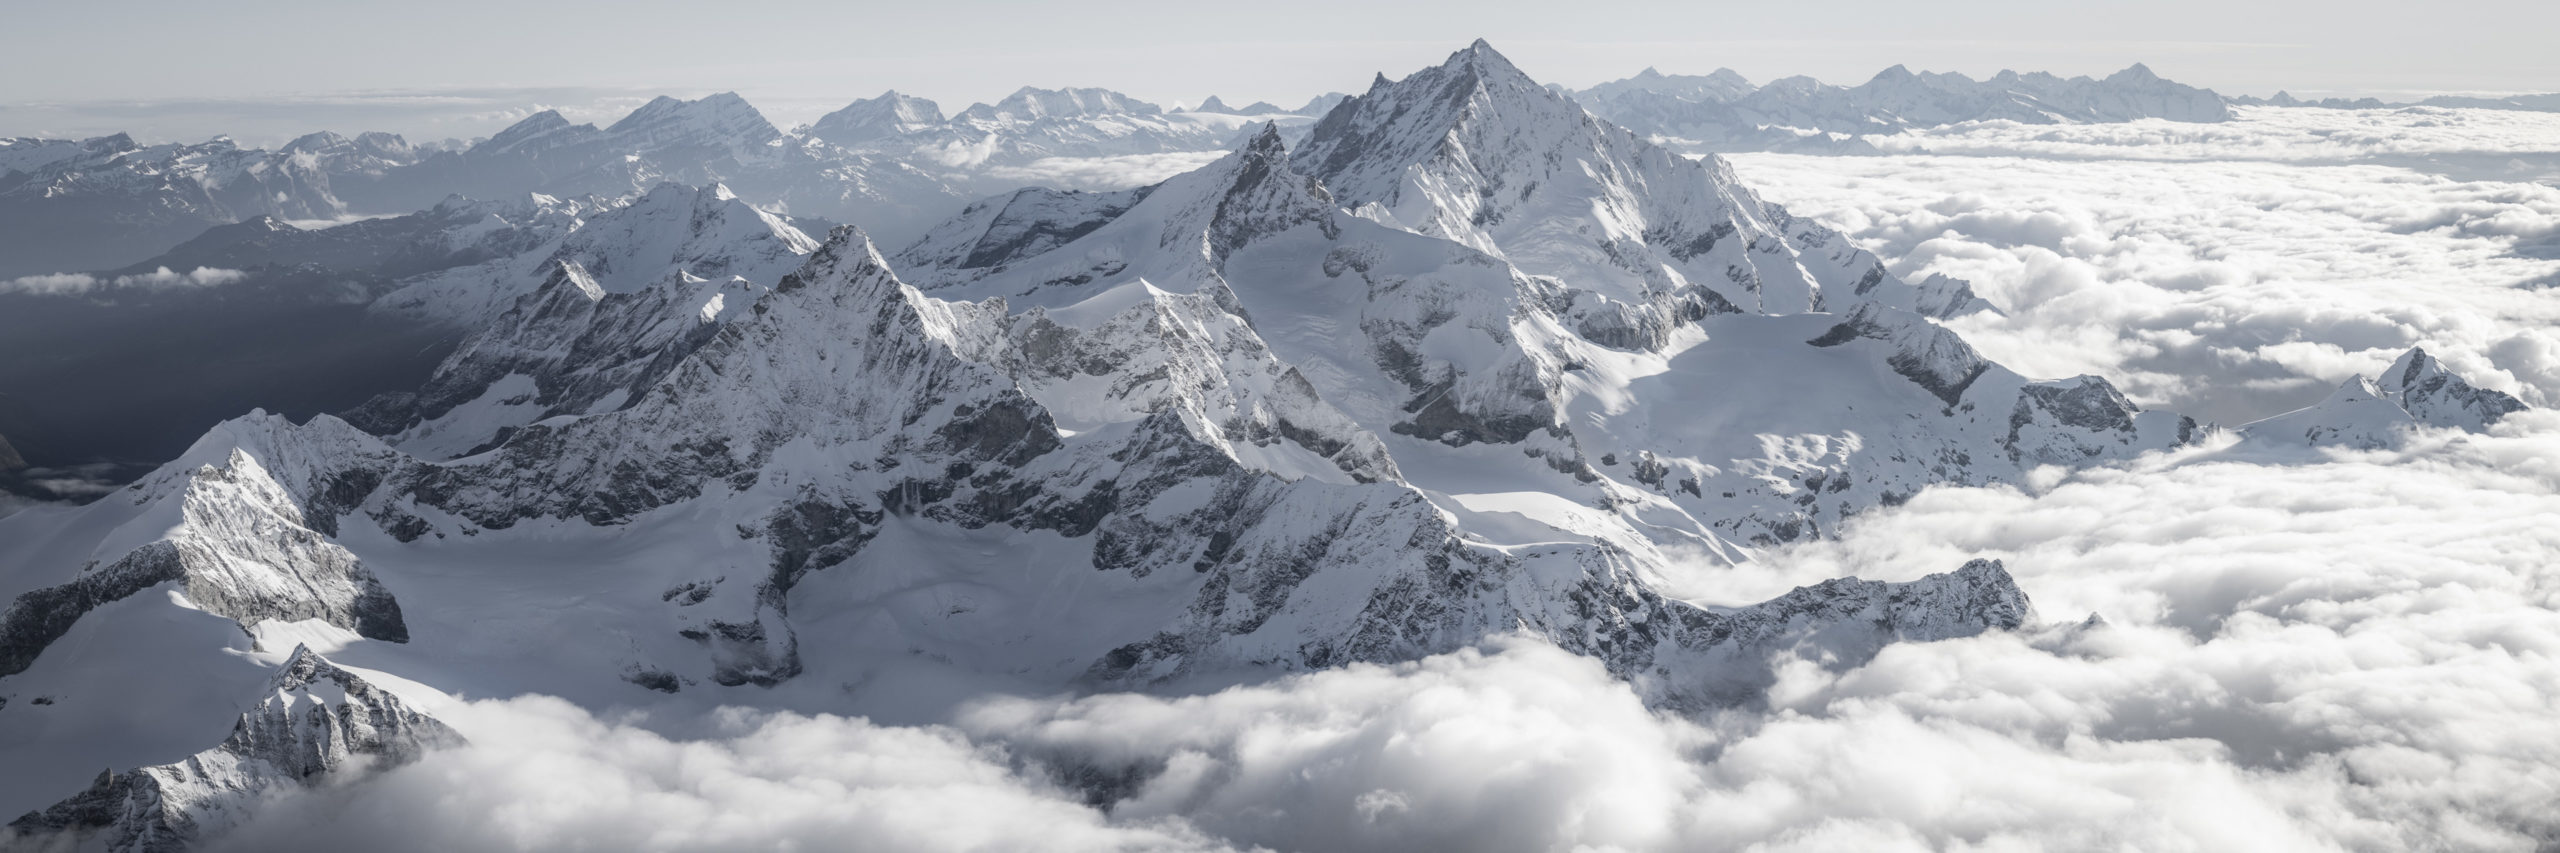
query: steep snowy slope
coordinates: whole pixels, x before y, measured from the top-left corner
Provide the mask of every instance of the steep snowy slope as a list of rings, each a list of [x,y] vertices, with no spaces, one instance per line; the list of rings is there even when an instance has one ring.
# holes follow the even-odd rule
[[[367,473],[394,456],[387,447],[340,422],[323,418],[302,429],[261,412],[220,426],[181,459],[97,504],[95,515],[125,519],[99,537],[75,572],[56,585],[36,587],[27,582],[40,569],[25,568],[5,590],[15,598],[0,614],[0,675],[20,673],[90,610],[174,582],[197,607],[252,628],[263,621],[317,619],[366,637],[394,642],[408,638],[400,607],[361,560],[331,541],[341,503],[360,496],[374,485]]]

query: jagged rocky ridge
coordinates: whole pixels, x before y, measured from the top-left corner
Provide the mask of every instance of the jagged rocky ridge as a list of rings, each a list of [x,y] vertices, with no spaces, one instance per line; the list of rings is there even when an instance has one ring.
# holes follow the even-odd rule
[[[89,788],[47,808],[24,814],[0,830],[0,839],[41,844],[74,843],[127,853],[174,853],[216,836],[246,817],[266,797],[362,771],[386,769],[413,761],[431,749],[460,743],[462,738],[449,727],[305,647],[299,647],[273,675],[255,706],[239,717],[229,736],[216,746],[181,761],[120,772],[103,771]]]

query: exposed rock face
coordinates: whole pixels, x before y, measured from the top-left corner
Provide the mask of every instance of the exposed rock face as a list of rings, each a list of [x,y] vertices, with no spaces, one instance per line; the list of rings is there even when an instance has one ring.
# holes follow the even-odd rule
[[[24,841],[72,841],[122,853],[175,853],[215,837],[244,818],[265,797],[342,774],[384,769],[414,761],[431,749],[460,743],[462,738],[443,723],[410,708],[404,701],[302,647],[271,678],[263,697],[239,719],[223,743],[178,762],[121,772],[103,772],[89,789],[51,806],[19,817],[7,827]]]

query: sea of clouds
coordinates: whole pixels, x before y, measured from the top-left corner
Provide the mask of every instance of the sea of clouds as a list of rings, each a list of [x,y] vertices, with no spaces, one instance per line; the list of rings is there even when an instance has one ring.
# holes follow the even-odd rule
[[[1744,603],[1834,576],[1911,579],[1982,556],[2003,559],[2041,614],[2027,630],[1893,647],[1855,667],[1801,649],[1776,655],[1777,684],[1757,704],[1690,716],[1653,710],[1593,662],[1517,637],[1398,666],[1351,666],[1198,695],[985,696],[926,726],[729,709],[704,722],[605,717],[543,696],[471,701],[447,717],[472,743],[343,787],[292,795],[264,810],[217,849],[536,850],[936,849],[1153,850],[2550,850],[2560,841],[2560,494],[2560,294],[2549,287],[2560,190],[2526,183],[2462,181],[2397,167],[2238,153],[2295,144],[2298,127],[2243,123],[2204,130],[2232,155],[2084,158],[1942,153],[1878,158],[1736,157],[1739,169],[1770,197],[1824,217],[1908,270],[1961,274],[2008,312],[1955,324],[1984,351],[2033,375],[2104,374],[2148,402],[2234,422],[2296,406],[2422,342],[2472,379],[2546,408],[2512,415],[2485,435],[2425,430],[2381,451],[2277,449],[2220,436],[2204,445],[2080,473],[2047,468],[2016,487],[1931,490],[1848,523],[1835,539],[1773,551],[1740,568],[1678,571],[1677,591],[1707,603]]]
[[[2377,372],[2412,345],[2422,345],[2478,384],[2511,393],[2536,406],[2560,401],[2560,185],[2459,179],[2369,162],[2342,153],[2521,151],[2529,143],[2560,153],[2560,114],[2446,109],[2461,121],[2388,111],[2274,110],[2245,111],[2246,121],[2213,125],[2160,122],[2052,127],[1996,123],[1896,139],[1938,153],[1855,158],[1752,154],[1731,157],[1742,177],[1765,196],[1839,227],[1908,277],[1934,272],[1965,278],[2007,314],[1973,316],[1950,324],[1993,359],[2035,376],[2105,375],[2138,401],[2233,425],[2308,405],[2353,374]],[[2401,127],[2431,122],[2475,129],[2469,136],[2439,126]],[[2301,126],[2325,117],[2334,133]]]

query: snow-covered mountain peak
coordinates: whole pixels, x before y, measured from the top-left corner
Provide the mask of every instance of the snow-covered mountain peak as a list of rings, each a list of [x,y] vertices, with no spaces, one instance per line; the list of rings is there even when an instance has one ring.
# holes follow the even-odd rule
[[[2402,432],[2420,424],[2475,432],[2485,430],[2506,415],[2527,408],[2521,401],[2503,393],[2474,386],[2418,346],[2398,357],[2377,379],[2352,376],[2318,404],[2241,426],[2239,430],[2246,438],[2282,445],[2344,446],[2360,450],[2394,446]]]
[[[750,104],[734,92],[724,92],[689,101],[661,95],[605,129],[606,133],[622,138],[635,148],[716,147],[752,148],[783,138],[783,134]]]
[[[1627,95],[1659,95],[1694,103],[1724,103],[1748,95],[1755,88],[1747,78],[1729,68],[1719,68],[1705,75],[1667,75],[1650,66],[1632,77],[1598,84],[1576,95],[1587,102],[1610,102]]]
[[[879,140],[923,131],[947,122],[938,104],[930,100],[908,96],[891,89],[874,98],[858,100],[811,123],[807,132],[809,136],[838,145],[852,147]]]
[[[1657,316],[1639,323],[1662,331],[1696,316],[1726,309],[1789,314],[1873,299],[1913,308],[1919,300],[1872,257],[1829,229],[1763,201],[1740,184],[1720,158],[1687,159],[1591,115],[1572,99],[1540,86],[1481,41],[1437,65],[1344,102],[1316,125],[1293,159],[1298,169],[1319,179],[1343,206],[1381,223],[1453,241],[1506,260],[1532,275],[1548,276]]]
[[[250,817],[263,801],[306,786],[349,781],[354,775],[413,762],[431,749],[463,743],[459,733],[396,696],[300,645],[271,677],[258,701],[236,719],[229,736],[216,746],[174,763],[101,774],[87,790],[11,822],[7,828],[50,849],[59,841],[65,849],[101,849],[137,853],[175,853],[193,848]]]
[[[959,119],[987,121],[1031,121],[1119,114],[1156,115],[1163,111],[1157,106],[1108,89],[1096,88],[1045,89],[1025,86],[995,104],[975,104],[958,115]]]
[[[543,110],[513,124],[477,144],[471,151],[484,155],[493,155],[531,149],[548,148],[551,143],[581,127],[593,132],[593,125],[574,125],[556,110]]]
[[[2146,84],[2159,82],[2163,80],[2145,64],[2137,62],[2103,79],[2110,84]]]
[[[2477,431],[2486,429],[2506,415],[2527,408],[2522,402],[2505,393],[2475,387],[2420,347],[2413,347],[2386,369],[2375,383],[2384,397],[2396,402],[2416,420],[2430,425]]]
[[[602,214],[567,236],[555,257],[579,260],[609,292],[634,291],[680,270],[708,280],[738,275],[757,281],[773,281],[818,247],[818,242],[773,214],[751,206],[719,183],[698,188],[671,183],[661,184],[623,208]]]

